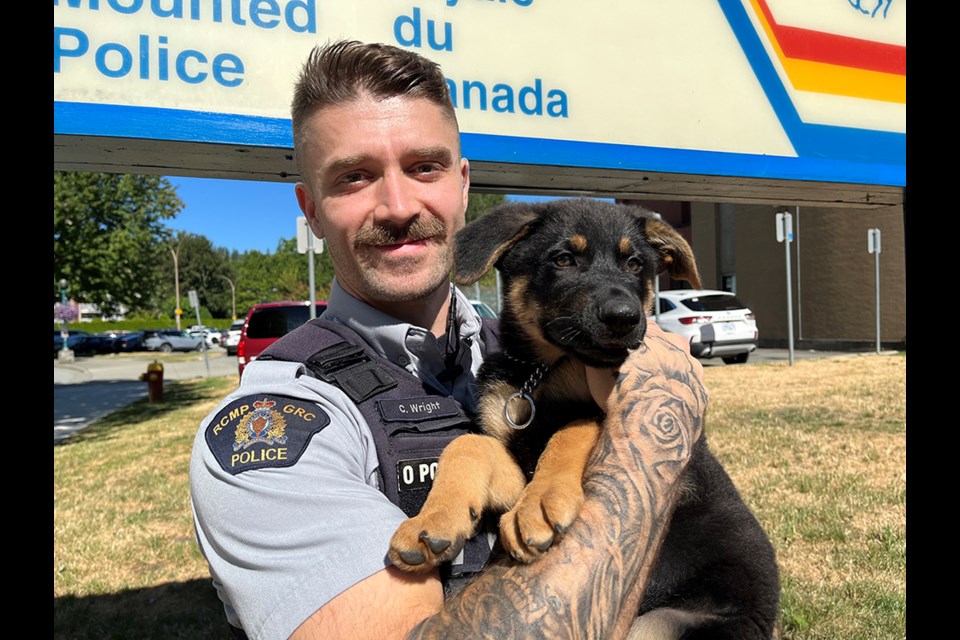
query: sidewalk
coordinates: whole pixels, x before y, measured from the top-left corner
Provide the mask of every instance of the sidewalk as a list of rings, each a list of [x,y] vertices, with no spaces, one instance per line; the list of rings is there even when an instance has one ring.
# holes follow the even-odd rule
[[[155,360],[164,365],[164,381],[190,379],[208,376],[207,363],[210,377],[237,375],[236,357],[226,355],[224,350],[215,348],[209,351],[205,362],[203,353],[167,356],[147,353],[106,355],[78,358],[72,363],[62,363],[54,359],[54,445],[62,442],[94,421],[146,396],[148,386],[138,377],[146,371],[147,365]]]

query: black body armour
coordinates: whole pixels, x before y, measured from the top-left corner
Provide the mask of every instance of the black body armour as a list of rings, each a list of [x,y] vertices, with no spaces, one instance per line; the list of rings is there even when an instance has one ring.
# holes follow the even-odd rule
[[[314,319],[283,337],[266,349],[257,359],[302,362],[319,379],[336,386],[353,401],[366,419],[375,440],[379,466],[379,488],[389,500],[401,508],[409,518],[418,514],[432,485],[438,459],[445,446],[457,436],[476,431],[474,419],[454,398],[440,394],[409,372],[370,350],[358,334],[344,325],[327,320]],[[490,522],[482,521],[476,536],[466,542],[461,558],[441,566],[441,574],[447,594],[457,591],[467,577],[484,567],[491,554]],[[496,320],[483,319],[482,334],[488,356],[500,349]]]

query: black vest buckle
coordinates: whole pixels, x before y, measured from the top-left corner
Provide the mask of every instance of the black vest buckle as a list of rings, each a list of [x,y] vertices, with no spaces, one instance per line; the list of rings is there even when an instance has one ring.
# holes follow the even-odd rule
[[[375,362],[371,361],[362,348],[345,342],[341,342],[326,348],[309,357],[305,364],[319,379],[337,386],[343,391],[356,403],[362,402],[378,394],[397,386],[397,380]]]

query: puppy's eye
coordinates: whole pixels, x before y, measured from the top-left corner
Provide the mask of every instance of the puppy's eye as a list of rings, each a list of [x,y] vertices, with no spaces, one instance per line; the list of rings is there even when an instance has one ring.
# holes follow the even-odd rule
[[[631,257],[625,262],[625,267],[627,271],[634,274],[639,273],[642,269],[642,263],[640,259],[636,257]]]
[[[577,262],[575,257],[571,253],[567,252],[563,252],[555,256],[553,260],[556,266],[561,267],[571,267],[576,266]]]

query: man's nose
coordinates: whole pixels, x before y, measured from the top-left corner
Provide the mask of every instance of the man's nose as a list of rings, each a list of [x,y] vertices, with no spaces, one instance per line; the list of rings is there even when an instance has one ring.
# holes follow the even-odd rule
[[[376,222],[388,222],[396,224],[402,224],[420,213],[420,203],[417,197],[415,185],[403,172],[385,172],[379,186],[377,206],[375,212]]]

